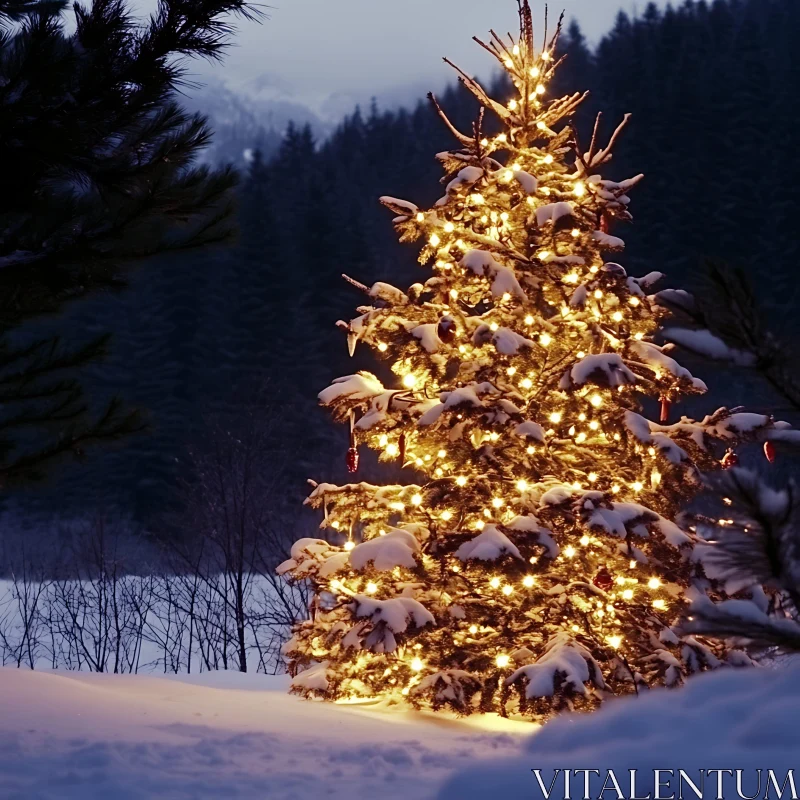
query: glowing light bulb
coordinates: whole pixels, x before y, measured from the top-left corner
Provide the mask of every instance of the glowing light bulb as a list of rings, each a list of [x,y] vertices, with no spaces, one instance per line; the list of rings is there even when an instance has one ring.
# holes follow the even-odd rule
[[[543,261],[547,261],[549,259],[551,255],[550,251],[546,250],[540,252],[537,256],[539,260]]]
[[[576,481],[572,484],[572,487],[576,490],[580,490],[582,487],[580,482]]]
[[[485,522],[484,521],[479,519],[475,522],[474,526],[476,530],[483,530],[485,526]]]
[[[417,382],[417,378],[413,374],[409,373],[404,376],[402,380],[403,385],[407,388],[413,388]]]
[[[526,325],[530,325],[533,324],[534,320],[533,316],[529,315],[525,317],[524,321]]]
[[[575,182],[573,189],[573,194],[577,197],[582,197],[586,192],[586,187],[584,183],[580,182]]]
[[[516,372],[517,371],[516,367],[511,366],[513,367],[509,367],[506,371],[509,376],[513,376]]]
[[[353,550],[355,546],[354,542],[352,540],[348,540],[348,541],[344,543],[344,550],[349,552]]]
[[[573,546],[569,545],[564,549],[564,555],[568,558],[572,558],[575,556],[576,552],[575,548]]]
[[[410,666],[413,671],[417,672],[421,671],[424,667],[422,660],[418,657],[415,657],[412,661]]]
[[[464,476],[458,476],[455,481],[458,486],[461,487],[465,486],[467,482],[467,478]]]
[[[379,446],[384,447],[388,444],[388,438],[385,434],[380,436],[379,441]]]
[[[504,501],[503,499],[499,497],[495,497],[492,501],[492,506],[495,508],[500,508],[504,505]]]
[[[594,431],[598,430],[599,428],[599,424],[596,420],[592,420],[589,424],[589,428]]]
[[[425,218],[423,213],[419,211],[416,215],[416,220],[419,222],[423,222]]]
[[[534,576],[528,575],[524,577],[522,582],[524,587],[530,588],[535,585],[535,580]]]
[[[631,600],[633,598],[634,594],[633,590],[629,589],[627,589],[622,592],[622,595],[623,599],[627,600]]]
[[[545,124],[543,121],[539,121],[538,123],[537,121],[537,129],[541,130],[545,130],[546,129],[546,125]]]
[[[504,62],[505,67],[509,69],[513,68],[514,64],[511,58],[507,58]]]
[[[384,352],[388,349],[388,345],[383,342],[379,342],[378,347],[379,351]]]
[[[576,437],[575,439],[576,443],[580,444],[584,442],[586,440],[587,436],[585,432],[580,432]]]
[[[530,455],[534,454],[535,452],[535,447],[531,446],[528,446],[526,449],[526,453]]]
[[[411,503],[416,506],[417,506],[421,505],[422,501],[422,497],[419,493],[415,493],[412,497],[411,499]]]
[[[478,631],[478,627],[475,625],[471,625],[468,630],[469,630],[469,633],[475,635]]]
[[[510,661],[510,656],[503,654],[501,654],[496,657],[496,664],[498,668],[505,668],[509,665]]]
[[[651,485],[655,487],[659,486],[662,480],[662,476],[660,472],[654,469],[651,473]]]
[[[576,355],[578,359],[583,359],[586,355],[585,351],[578,351]]]
[[[539,337],[539,342],[542,346],[546,347],[550,345],[552,341],[551,335],[544,333]]]
[[[568,433],[571,437],[572,436],[575,434],[576,430],[575,426],[571,426],[568,431]]]
[[[444,230],[449,233],[449,232],[453,232],[455,228],[455,226],[452,222],[448,221],[449,222],[446,222],[444,226]]]
[[[632,484],[632,489],[633,487],[634,491],[639,492],[643,489],[643,485],[641,482],[637,481]]]
[[[386,446],[386,451],[387,455],[392,456],[397,456],[399,452],[398,446],[393,443]]]
[[[537,77],[540,73],[540,69],[536,66],[535,66],[530,69],[530,75],[533,77]]]
[[[603,401],[601,395],[595,394],[590,398],[590,402],[593,407],[598,408],[602,405]]]
[[[637,332],[634,337],[636,340],[640,341],[644,338],[644,334],[641,332]]]
[[[662,599],[655,599],[652,604],[653,608],[660,610],[666,610],[666,601]]]
[[[523,388],[528,389],[532,388],[533,384],[532,380],[528,378],[525,378],[520,381],[520,384]]]
[[[554,160],[554,156],[551,154],[547,154],[544,158],[543,160],[545,164],[552,164]]]
[[[340,523],[336,520],[331,523],[331,527],[332,527],[337,530],[340,528]]]
[[[636,307],[640,305],[640,301],[638,297],[632,296],[634,297],[629,298],[629,301],[628,301],[631,306]]]
[[[489,327],[494,332],[498,330],[499,326],[497,322],[492,322]]]
[[[588,478],[589,482],[593,483],[597,481],[598,477],[597,473],[593,472],[589,472]]]
[[[440,518],[445,521],[449,521],[452,517],[453,516],[451,511],[447,510],[446,510],[441,513]]]
[[[517,101],[513,99],[511,100],[510,100],[508,104],[508,108],[513,111],[516,110],[517,106]]]
[[[330,582],[330,588],[335,591],[341,588],[342,584],[340,580],[336,579],[335,579]]]
[[[619,493],[621,487],[619,485],[615,484],[611,487],[613,493]]]
[[[538,84],[535,90],[537,94],[542,95],[544,94],[546,90],[544,85],[542,84]]]
[[[580,544],[583,546],[587,546],[590,542],[589,536],[585,535],[583,536],[582,536],[580,540]]]
[[[455,289],[451,289],[449,292],[449,296],[453,299],[457,299],[458,297],[458,291]]]
[[[661,581],[655,577],[651,577],[648,582],[648,588],[653,589],[658,589],[661,585]]]
[[[573,238],[578,238],[580,235],[580,230],[578,229],[572,229],[571,234]]]
[[[429,241],[429,242],[431,246],[436,247],[440,244],[441,241],[439,236],[435,233],[430,236]]]
[[[601,299],[603,296],[603,292],[599,289],[594,292],[594,297],[597,299]]]
[[[617,635],[613,635],[608,637],[608,642],[610,646],[614,649],[618,649],[621,645],[623,640],[621,636]]]
[[[562,414],[559,412],[553,412],[548,417],[549,421],[554,424],[558,424],[562,418]]]
[[[512,585],[507,584],[503,587],[502,591],[504,595],[509,596],[514,592]]]
[[[513,179],[514,175],[512,170],[506,170],[503,174],[502,178],[504,182],[508,183],[509,182]]]
[[[521,479],[517,482],[516,487],[521,493],[525,491],[530,487],[526,480]]]
[[[505,133],[501,133],[496,137],[497,141],[505,143],[507,140],[507,136]]]
[[[377,592],[378,588],[377,584],[373,582],[368,582],[366,588],[366,592],[369,594],[373,594]]]
[[[496,589],[500,587],[501,582],[499,577],[494,577],[490,580],[489,584],[491,588]]]
[[[623,316],[621,312],[617,311],[612,316],[612,320],[616,322],[621,322],[623,318]]]
[[[579,279],[579,275],[573,272],[568,274],[564,277],[564,281],[568,283],[577,283]]]

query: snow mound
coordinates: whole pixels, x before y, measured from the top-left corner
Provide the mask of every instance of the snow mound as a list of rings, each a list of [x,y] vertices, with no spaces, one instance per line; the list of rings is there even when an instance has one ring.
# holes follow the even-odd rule
[[[490,761],[453,778],[440,792],[438,800],[483,800],[487,797],[501,797],[506,800],[542,800],[558,768],[560,772],[550,798],[564,798],[563,770],[600,769],[600,776],[590,773],[589,796],[599,798],[608,769],[621,779],[624,797],[656,797],[653,770],[675,770],[675,776],[659,794],[663,797],[678,796],[677,771],[681,768],[696,784],[701,770],[721,769],[743,770],[743,795],[756,796],[756,770],[763,770],[760,797],[764,797],[768,770],[773,770],[781,786],[789,769],[795,769],[800,745],[800,667],[785,669],[728,669],[693,677],[681,690],[655,689],[637,697],[615,700],[593,715],[566,715],[547,724],[527,742],[525,757]],[[737,797],[735,775],[723,775],[723,793],[718,795],[716,774],[705,776],[703,798]],[[583,772],[572,778],[573,797],[583,797]],[[629,773],[637,769],[636,795],[629,793]],[[698,796],[684,782],[683,797]],[[538,784],[532,769],[539,769],[544,791]],[[615,790],[606,789],[603,798],[618,797]],[[771,785],[769,797],[780,796]],[[788,786],[783,797],[793,796]]]
[[[455,557],[463,561],[474,559],[488,561],[493,561],[505,555],[512,555],[517,558],[522,559],[520,552],[514,544],[499,530],[493,525],[486,525],[483,531],[477,536],[471,540],[462,544],[455,553]]]
[[[412,569],[417,566],[415,555],[420,549],[419,541],[409,532],[402,529],[392,529],[386,534],[357,545],[350,553],[350,563],[355,570],[362,570],[371,562],[377,571],[388,571],[400,566]]]

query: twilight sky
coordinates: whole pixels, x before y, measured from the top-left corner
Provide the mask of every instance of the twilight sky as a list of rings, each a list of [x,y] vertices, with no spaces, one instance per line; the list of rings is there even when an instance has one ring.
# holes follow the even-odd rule
[[[500,32],[516,31],[516,2],[512,0],[260,0],[268,5],[269,18],[260,25],[240,23],[235,46],[229,53],[224,68],[215,68],[212,73],[233,87],[258,91],[264,97],[299,101],[330,115],[351,110],[354,102],[366,103],[373,94],[386,103],[403,102],[439,87],[453,75],[440,58],[446,55],[468,71],[484,76],[492,67],[492,59],[470,40],[473,34],[484,38],[491,26]],[[631,13],[644,8],[644,0],[549,0],[551,21],[563,7],[568,18],[577,18],[590,40],[597,40],[611,24],[619,7]],[[534,13],[541,29],[545,0],[533,0]],[[208,69],[198,64],[195,70],[202,76]]]

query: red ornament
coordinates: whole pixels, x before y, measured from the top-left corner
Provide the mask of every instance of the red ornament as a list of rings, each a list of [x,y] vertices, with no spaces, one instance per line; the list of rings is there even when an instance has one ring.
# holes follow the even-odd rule
[[[662,397],[660,403],[661,401],[660,418],[660,422],[664,423],[668,422],[671,407],[671,403],[669,399],[665,397]]]
[[[775,445],[770,441],[765,442],[763,447],[765,456],[767,460],[770,464],[774,463],[776,458],[776,450]]]
[[[438,324],[437,331],[438,338],[445,343],[451,342],[455,336],[456,326],[452,317],[446,316],[441,318]]]
[[[346,461],[347,469],[349,473],[353,473],[357,472],[359,461],[359,454],[356,447],[350,447],[347,452]]]
[[[606,567],[602,567],[593,579],[593,584],[604,591],[611,589],[614,584],[613,577]]]
[[[721,462],[723,469],[729,469],[738,465],[739,461],[738,455],[731,449],[728,449],[724,455]]]
[[[601,212],[600,217],[600,231],[607,234],[610,232],[610,219],[606,214]]]

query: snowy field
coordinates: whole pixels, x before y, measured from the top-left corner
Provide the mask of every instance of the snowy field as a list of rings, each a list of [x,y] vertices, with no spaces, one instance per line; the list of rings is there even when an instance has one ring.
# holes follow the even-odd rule
[[[548,769],[643,770],[638,796],[648,794],[646,774],[654,769],[745,769],[745,795],[754,796],[755,769],[782,771],[800,766],[800,669],[728,671],[696,678],[680,691],[656,690],[647,696],[615,702],[591,717],[559,719],[537,730],[532,724],[486,717],[465,720],[362,706],[338,706],[299,700],[286,694],[287,678],[212,672],[197,676],[166,677],[45,672],[0,668],[0,797],[26,799],[115,800],[213,798],[293,799],[332,798],[364,799],[517,800],[543,797],[530,770],[538,767],[549,785]],[[708,778],[703,797],[717,797],[715,782]],[[737,797],[734,784],[726,783],[725,798]],[[581,778],[571,797],[583,797]],[[560,784],[551,797],[564,797]],[[600,796],[595,782],[591,797]]]

